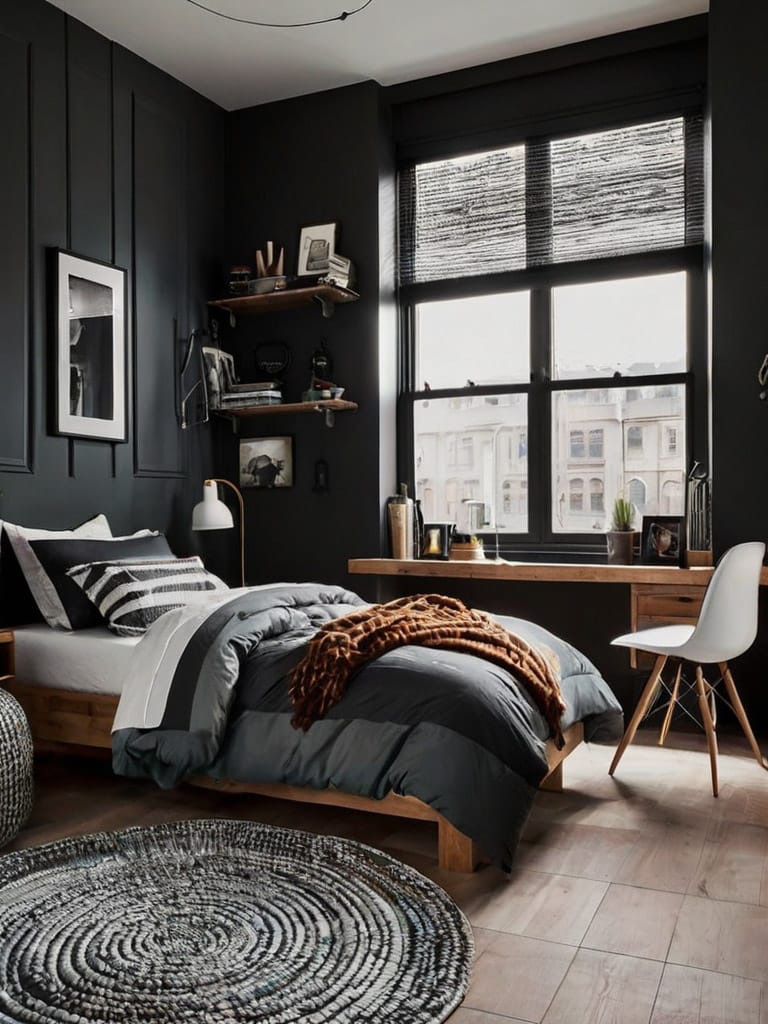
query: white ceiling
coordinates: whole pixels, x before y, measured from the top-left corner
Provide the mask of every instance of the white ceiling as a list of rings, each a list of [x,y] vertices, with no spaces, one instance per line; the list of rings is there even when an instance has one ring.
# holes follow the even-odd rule
[[[347,20],[310,28],[274,29],[237,24],[208,13],[183,0],[51,0],[59,7],[229,110],[372,79],[388,85],[707,11],[709,0],[374,0],[367,9]],[[338,15],[342,10],[358,8],[364,0],[204,0],[207,6],[236,17],[270,21],[305,20]]]

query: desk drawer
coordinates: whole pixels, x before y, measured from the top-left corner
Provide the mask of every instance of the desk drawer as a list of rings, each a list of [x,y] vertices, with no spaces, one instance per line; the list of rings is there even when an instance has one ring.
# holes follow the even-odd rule
[[[662,625],[681,624],[696,625],[706,587],[704,586],[643,585],[636,584],[631,587],[631,629],[635,631]],[[631,667],[644,667],[652,665],[653,655],[641,654],[631,650]]]

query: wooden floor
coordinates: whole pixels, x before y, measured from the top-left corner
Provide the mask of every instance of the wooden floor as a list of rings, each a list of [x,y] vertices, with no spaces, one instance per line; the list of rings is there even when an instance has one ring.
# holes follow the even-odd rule
[[[201,816],[241,817],[346,836],[376,845],[434,878],[455,897],[474,925],[477,952],[472,984],[463,1007],[452,1016],[450,1024],[507,1024],[511,1021],[583,1024],[768,1024],[768,774],[750,760],[744,740],[721,737],[721,796],[712,796],[704,737],[671,732],[666,750],[654,747],[655,734],[640,732],[613,780],[606,775],[613,749],[583,745],[567,760],[565,793],[539,793],[511,878],[488,866],[474,875],[443,875],[434,864],[434,825],[251,797],[228,796],[185,788],[165,793],[148,784],[112,778],[101,764],[57,760],[40,764],[35,814],[10,850],[78,833]]]

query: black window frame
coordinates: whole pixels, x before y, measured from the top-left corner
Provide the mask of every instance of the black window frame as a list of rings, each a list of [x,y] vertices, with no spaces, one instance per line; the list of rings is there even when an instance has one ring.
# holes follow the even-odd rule
[[[415,485],[413,458],[414,405],[426,399],[517,394],[528,395],[527,447],[528,457],[528,531],[524,533],[498,532],[500,553],[570,551],[591,554],[604,551],[604,539],[597,533],[555,532],[552,528],[552,404],[554,394],[561,391],[679,385],[685,389],[686,409],[684,466],[688,467],[696,460],[708,465],[708,406],[706,328],[706,285],[704,244],[699,243],[648,252],[545,265],[470,277],[398,285],[400,343],[398,423],[398,478]],[[552,376],[553,330],[552,289],[564,285],[587,284],[679,272],[686,273],[686,369],[675,373],[556,380]],[[530,381],[445,389],[420,390],[415,379],[416,306],[423,302],[468,298],[521,291],[530,292]],[[653,120],[652,114],[641,118],[605,122],[604,128]],[[678,110],[676,116],[699,115],[701,110]],[[521,141],[518,137],[507,142],[511,146]],[[671,116],[668,107],[659,117]]]

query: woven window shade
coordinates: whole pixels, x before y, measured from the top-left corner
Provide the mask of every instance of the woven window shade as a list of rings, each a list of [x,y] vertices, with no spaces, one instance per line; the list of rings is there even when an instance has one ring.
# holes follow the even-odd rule
[[[704,204],[703,163],[703,123],[700,114],[563,138],[530,140],[527,145],[436,162],[414,164],[401,171],[399,190],[400,249],[400,282],[406,284],[517,270],[537,265],[617,256],[673,248],[702,241]]]

